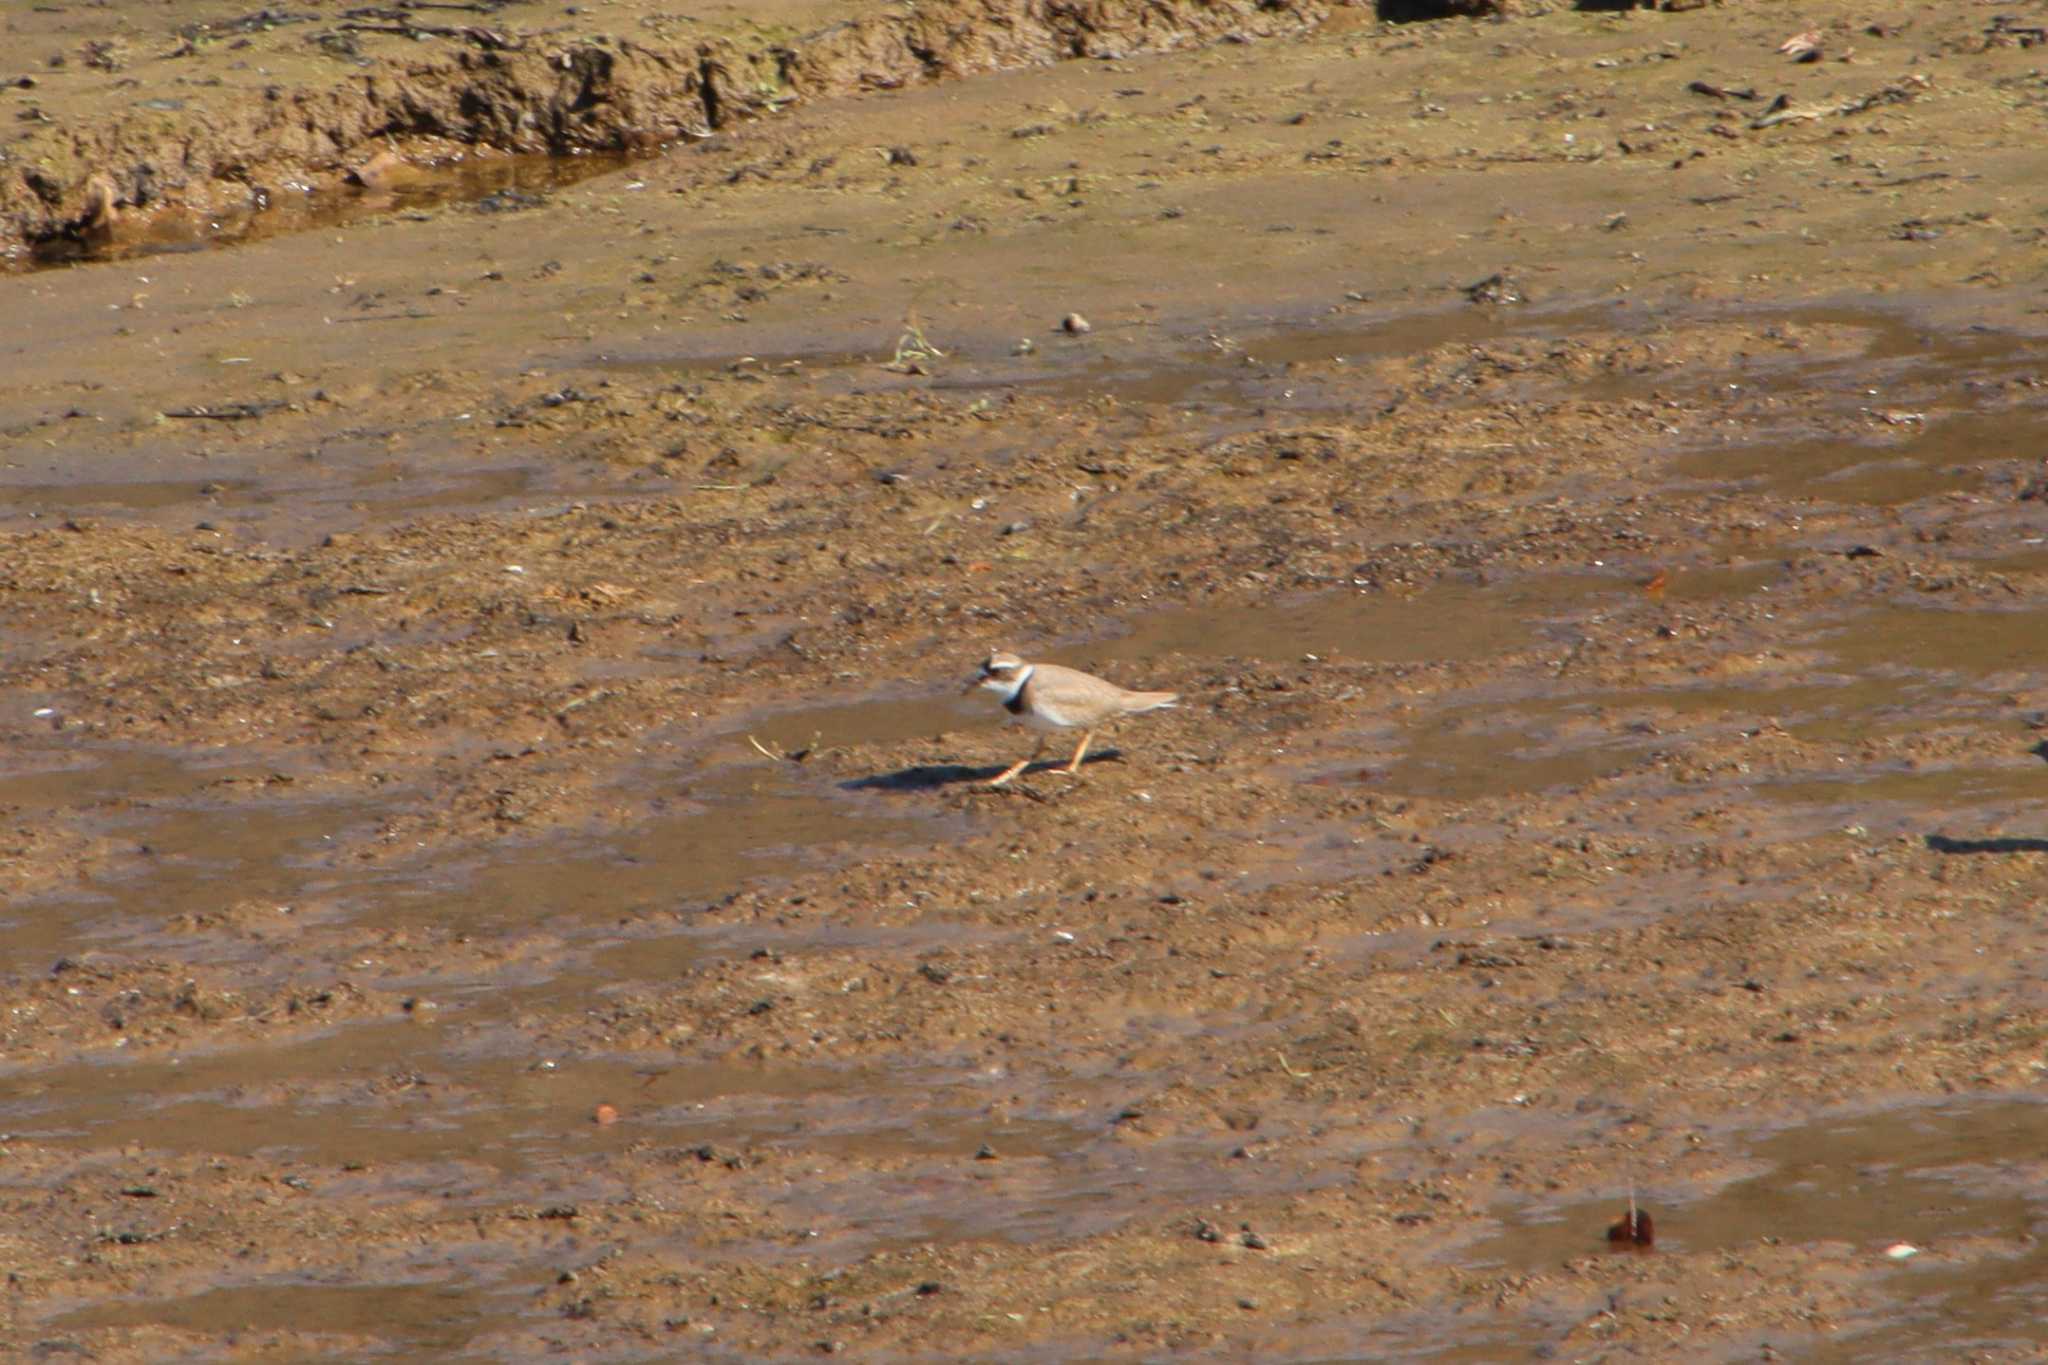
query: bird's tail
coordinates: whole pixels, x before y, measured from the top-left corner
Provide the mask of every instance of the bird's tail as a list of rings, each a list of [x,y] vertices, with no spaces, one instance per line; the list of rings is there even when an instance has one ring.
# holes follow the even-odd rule
[[[1179,697],[1175,692],[1133,692],[1126,698],[1125,709],[1128,713],[1135,714],[1173,707],[1179,703]]]

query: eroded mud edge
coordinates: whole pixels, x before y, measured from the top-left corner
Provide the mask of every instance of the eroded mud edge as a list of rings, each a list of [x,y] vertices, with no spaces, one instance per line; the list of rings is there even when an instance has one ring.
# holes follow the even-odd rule
[[[141,108],[87,121],[0,172],[0,259],[23,256],[38,245],[91,239],[169,211],[258,211],[288,194],[336,180],[373,152],[387,149],[413,160],[434,160],[464,147],[546,155],[656,150],[807,100],[1017,66],[1150,52],[1306,30],[1321,23],[1346,0],[1098,0],[1082,6],[1038,0],[944,0],[899,12],[876,13],[839,22],[792,41],[745,43],[725,36],[662,44],[591,31],[526,33],[517,26],[452,30],[418,57],[387,54],[324,86],[272,84],[256,100],[234,99],[175,111]]]

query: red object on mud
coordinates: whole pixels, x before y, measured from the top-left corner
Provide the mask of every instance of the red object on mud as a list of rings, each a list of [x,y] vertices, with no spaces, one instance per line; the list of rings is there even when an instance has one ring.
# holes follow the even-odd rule
[[[1654,1245],[1655,1236],[1653,1222],[1649,1214],[1633,1207],[1607,1229],[1607,1239],[1612,1245],[1648,1248]]]

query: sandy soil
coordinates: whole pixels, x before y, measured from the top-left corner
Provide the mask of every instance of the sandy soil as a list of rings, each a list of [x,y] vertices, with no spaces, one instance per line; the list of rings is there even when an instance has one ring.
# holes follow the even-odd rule
[[[1043,7],[728,7],[654,33],[661,7],[622,1],[574,16],[523,4],[253,24],[218,6],[12,15],[34,72],[7,156],[53,168],[12,234],[92,259],[0,277],[0,898],[0,1345],[40,1359],[1155,1359],[2039,1359],[2044,1303],[2043,626],[2048,620],[2048,212],[2040,6],[1734,5],[1383,22],[1364,7],[1093,6],[1084,43]],[[1126,723],[1082,770],[980,786],[1033,742],[960,684],[995,646],[1182,693],[1183,707]],[[132,202],[138,124],[93,94],[129,78],[192,155],[175,191]],[[226,193],[210,138],[315,199],[237,220],[186,217]],[[581,106],[550,84],[550,46],[638,27]],[[291,147],[258,82],[276,76],[353,132]],[[554,98],[583,132],[467,147]],[[563,168],[512,155],[677,142],[667,153]],[[754,100],[705,110],[707,44]],[[1609,1247],[1632,1196],[1655,1220],[1654,1248]],[[346,31],[345,22],[485,28],[495,39]],[[472,114],[392,134],[396,103]]]

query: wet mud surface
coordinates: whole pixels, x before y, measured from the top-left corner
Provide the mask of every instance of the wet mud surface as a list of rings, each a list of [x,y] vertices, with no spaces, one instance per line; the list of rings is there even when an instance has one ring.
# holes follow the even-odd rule
[[[2037,657],[2048,607],[2048,296],[2042,293],[2039,48],[1988,12],[1813,10],[1821,62],[1798,63],[1770,6],[1379,23],[1368,7],[1225,10],[1094,50],[961,24],[915,79],[839,80],[630,161],[433,181],[208,250],[158,216],[104,260],[0,278],[0,1253],[4,1352],[45,1359],[1256,1359],[2037,1359],[2042,1349],[2048,702]],[[1184,698],[1106,734],[1076,777],[1048,758],[1004,791],[982,787],[1034,741],[961,683],[998,646]],[[886,76],[895,29],[796,5],[698,20],[743,51],[828,32]],[[250,48],[193,40],[208,99],[250,100],[233,65],[348,16],[319,4]],[[82,8],[12,18],[67,49],[104,38]],[[1605,1233],[1633,1198],[1656,1219],[1653,1248],[1611,1249]],[[373,22],[540,26],[522,5]]]

